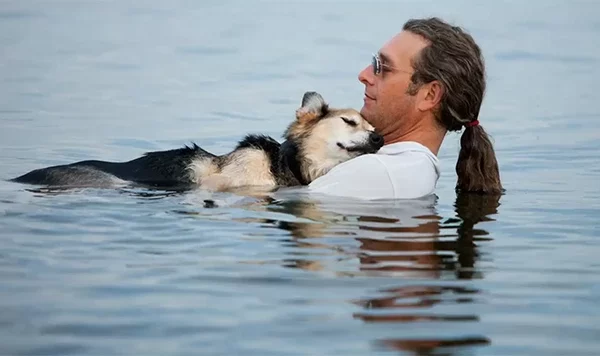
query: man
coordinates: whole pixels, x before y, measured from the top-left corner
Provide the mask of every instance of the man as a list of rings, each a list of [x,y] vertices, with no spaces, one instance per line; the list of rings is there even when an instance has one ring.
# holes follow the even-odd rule
[[[447,132],[464,129],[461,139],[461,148],[456,166],[458,178],[456,189],[460,191],[499,194],[502,190],[495,153],[487,134],[479,124],[478,117],[485,90],[485,69],[480,49],[471,36],[458,27],[452,26],[437,18],[408,20],[404,25],[402,31],[389,40],[373,58],[372,63],[360,72],[358,78],[365,85],[364,102],[361,113],[384,137],[385,144],[377,154],[361,156],[339,165],[309,185],[309,191],[368,199],[408,199],[422,197],[434,193],[440,172],[437,154]]]

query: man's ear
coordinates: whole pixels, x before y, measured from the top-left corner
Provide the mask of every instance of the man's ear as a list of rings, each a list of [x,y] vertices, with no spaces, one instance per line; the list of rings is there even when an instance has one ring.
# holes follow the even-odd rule
[[[315,119],[323,116],[327,113],[328,109],[328,104],[324,100],[320,94],[316,92],[306,92],[303,96],[302,103],[300,108],[296,110],[296,117],[298,121],[303,122],[308,122]]]
[[[445,89],[439,81],[436,80],[429,83],[422,85],[418,93],[419,98],[418,109],[421,111],[426,111],[431,110],[437,106],[441,101],[443,97]]]

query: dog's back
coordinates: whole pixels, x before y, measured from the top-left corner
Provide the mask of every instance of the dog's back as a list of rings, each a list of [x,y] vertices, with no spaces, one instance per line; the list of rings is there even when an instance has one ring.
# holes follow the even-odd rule
[[[93,160],[83,161],[65,165],[54,166],[35,170],[13,179],[11,181],[22,183],[53,186],[85,186],[102,187],[131,182],[143,185],[158,187],[168,187],[183,186],[192,184],[187,170],[190,163],[195,157],[216,157],[194,144],[190,147],[186,146],[182,148],[164,151],[150,152],[136,159],[123,163]]]

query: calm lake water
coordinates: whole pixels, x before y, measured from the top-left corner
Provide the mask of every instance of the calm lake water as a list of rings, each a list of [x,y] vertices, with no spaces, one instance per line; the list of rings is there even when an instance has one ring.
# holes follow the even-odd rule
[[[597,88],[600,77],[600,2],[435,2],[431,1],[355,2],[306,0],[293,2],[163,1],[1,1],[0,15],[0,355],[387,355],[600,355],[600,153],[600,113]],[[262,132],[280,138],[306,90],[318,90],[332,105],[361,107],[363,88],[356,76],[377,49],[409,18],[436,15],[466,27],[481,45],[486,58],[489,85],[480,120],[494,138],[506,194],[500,197],[456,196],[453,190],[459,134],[449,134],[440,153],[442,172],[436,196],[421,200],[371,203],[305,195],[302,190],[281,191],[267,198],[197,192],[181,193],[133,189],[50,192],[5,181],[32,169],[84,159],[129,160],[148,150],[170,149],[194,142],[215,153],[225,153],[247,132]],[[218,203],[211,209],[203,204],[208,197]]]

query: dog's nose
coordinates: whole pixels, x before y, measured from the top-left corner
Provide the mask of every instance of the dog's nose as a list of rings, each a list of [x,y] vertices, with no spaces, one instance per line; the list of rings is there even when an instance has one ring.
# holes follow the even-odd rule
[[[370,144],[377,148],[378,149],[382,147],[384,143],[384,141],[383,137],[379,134],[373,131],[373,132],[370,133],[369,138]]]

